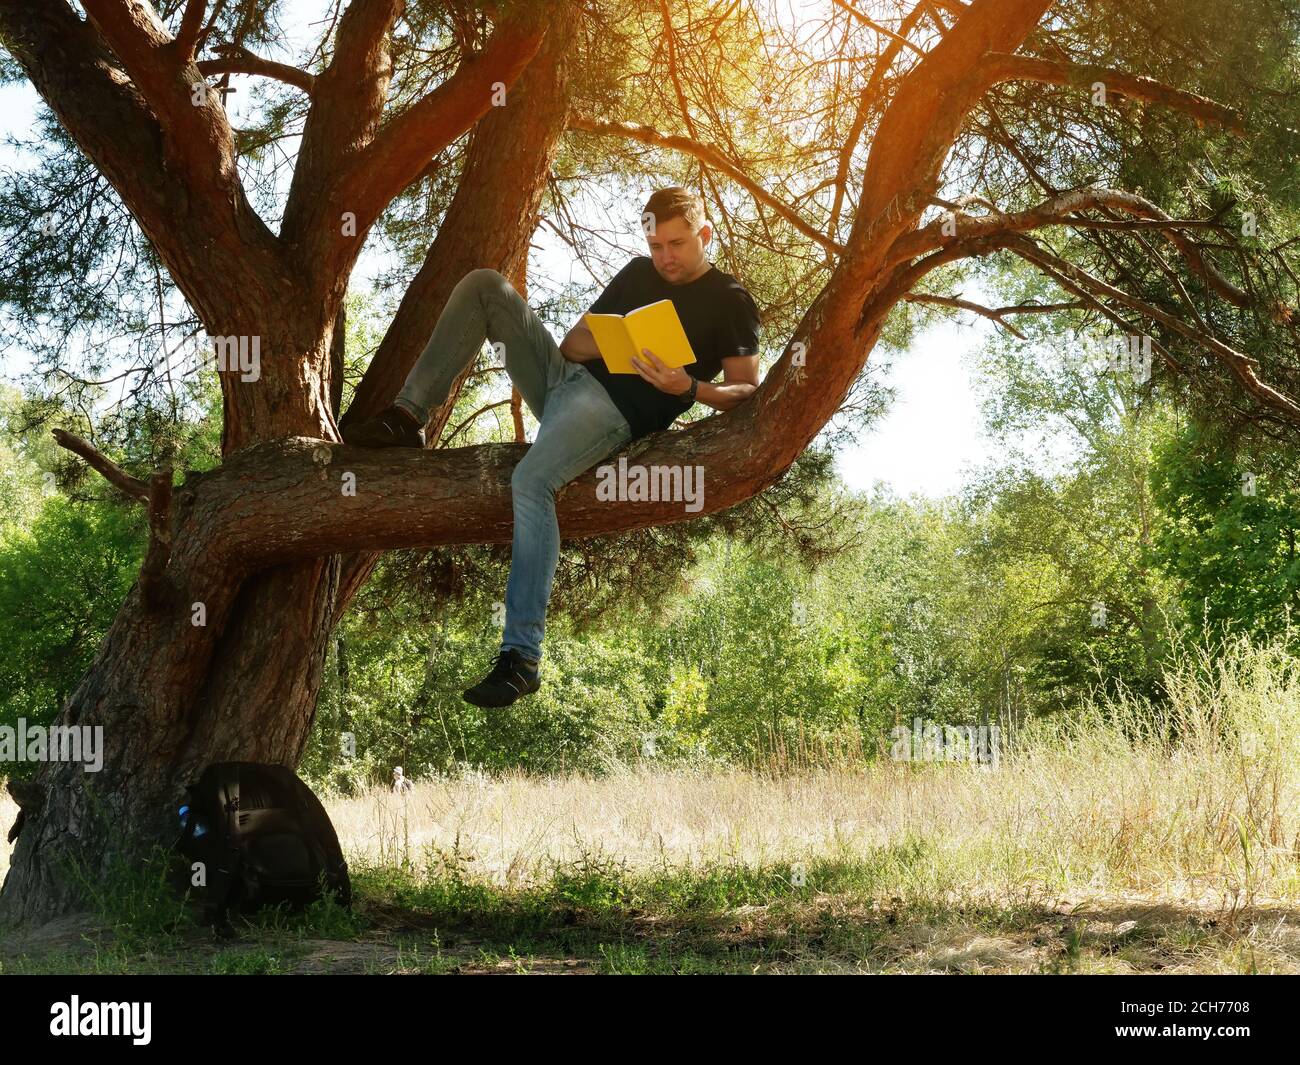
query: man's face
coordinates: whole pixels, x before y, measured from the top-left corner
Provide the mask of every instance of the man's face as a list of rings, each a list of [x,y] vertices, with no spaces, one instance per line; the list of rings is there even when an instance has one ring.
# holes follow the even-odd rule
[[[691,280],[701,273],[706,261],[705,252],[711,237],[711,228],[706,222],[696,231],[692,231],[683,218],[679,216],[657,223],[653,233],[646,234],[651,257],[657,271],[667,282],[676,284]]]

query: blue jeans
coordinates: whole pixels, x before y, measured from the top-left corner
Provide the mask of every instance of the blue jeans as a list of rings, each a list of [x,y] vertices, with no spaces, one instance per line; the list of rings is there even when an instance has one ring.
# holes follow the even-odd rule
[[[501,649],[513,647],[530,659],[541,659],[546,609],[559,556],[560,537],[555,508],[556,490],[631,439],[631,428],[604,388],[581,364],[566,360],[548,330],[506,278],[497,271],[484,268],[469,272],[454,288],[426,346],[395,400],[425,424],[432,410],[445,403],[453,381],[479,353],[485,339],[503,344],[507,374],[540,424],[535,440],[513,471],[511,482],[514,521],[511,564],[506,593],[506,617]]]

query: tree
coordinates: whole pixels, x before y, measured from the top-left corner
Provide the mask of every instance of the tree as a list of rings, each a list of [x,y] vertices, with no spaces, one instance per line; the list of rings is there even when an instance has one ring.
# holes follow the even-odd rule
[[[21,716],[33,725],[49,725],[89,665],[88,647],[95,646],[108,627],[118,604],[132,585],[139,566],[140,523],[136,515],[118,505],[103,505],[89,511],[75,507],[60,495],[49,499],[29,532],[0,540],[0,629],[6,651],[0,670],[0,721],[10,725]]]
[[[1186,620],[1197,637],[1219,640],[1228,635],[1245,634],[1261,641],[1285,635],[1294,641],[1294,619],[1300,604],[1300,556],[1296,552],[1300,531],[1300,497],[1294,489],[1296,460],[1282,461],[1276,453],[1251,460],[1239,442],[1216,426],[1192,422],[1163,446],[1153,477],[1157,501],[1167,517],[1157,538],[1158,560],[1179,581]]]
[[[1125,271],[1069,262],[1028,234],[1045,227],[1132,227],[1164,238],[1194,287],[1245,313],[1291,314],[1295,296],[1259,291],[1232,255],[1220,267],[1194,235],[1218,219],[1178,219],[1138,192],[1091,183],[1070,187],[1078,160],[1040,154],[1033,140],[1043,124],[1120,140],[1174,118],[1152,118],[1148,105],[1241,134],[1246,120],[1229,104],[1119,67],[1170,69],[1133,21],[1160,15],[1162,4],[1067,5],[1040,26],[1050,0],[941,0],[904,9],[896,32],[838,0],[818,40],[839,39],[828,55],[811,53],[804,37],[737,5],[675,13],[667,5],[457,0],[443,5],[385,0],[337,2],[324,39],[302,67],[268,61],[248,46],[269,39],[273,2],[173,2],[159,11],[144,0],[82,0],[83,20],[66,0],[0,0],[0,40],[139,232],[159,265],[208,336],[260,339],[261,376],[222,367],[222,464],[175,484],[168,468],[133,477],[72,432],[56,437],[147,510],[152,537],[138,578],[60,719],[105,728],[103,772],[49,762],[21,799],[24,821],[0,900],[4,916],[36,921],[78,905],[68,862],[91,873],[168,836],[179,788],[205,763],[230,757],[295,765],[309,734],[331,629],[384,550],[510,539],[510,474],[524,443],[367,454],[340,445],[339,423],[383,408],[415,360],[452,285],[470,269],[491,265],[523,287],[527,248],[541,213],[553,163],[592,136],[626,168],[635,164],[615,146],[653,147],[688,157],[729,245],[750,238],[757,262],[788,281],[768,306],[805,305],[778,339],[779,356],[746,404],[628,447],[628,461],[708,468],[707,514],[731,507],[774,484],[841,407],[900,300],[950,305],[959,298],[918,288],[938,268],[1004,250],[1035,264],[1075,297],[1193,340],[1265,417],[1287,427],[1300,421],[1284,360],[1248,357],[1197,320],[1196,308],[1161,309],[1126,287]],[[453,189],[429,247],[346,411],[340,411],[344,293],[367,238],[421,181]],[[300,137],[273,230],[240,178],[259,137],[234,130],[208,79],[248,74],[286,86],[267,108]],[[669,501],[608,505],[596,498],[592,471],[561,492],[558,518],[568,538],[603,535],[693,518]],[[994,180],[992,173],[1021,159],[1023,176],[1050,162],[1060,186]],[[756,75],[762,98],[738,97],[739,71]],[[450,402],[432,417],[430,440],[442,438]],[[23,231],[35,245],[61,236],[34,224]],[[273,181],[253,192],[264,213],[275,196]],[[772,125],[785,110],[801,120],[778,136]],[[978,121],[997,124],[1001,144],[977,130]],[[458,172],[448,162],[468,132]],[[1243,248],[1272,262],[1283,251]]]
[[[1129,687],[1156,696],[1164,663],[1168,607],[1173,589],[1151,555],[1160,518],[1150,493],[1153,450],[1178,421],[1170,401],[1153,390],[1149,365],[1141,357],[1121,367],[1109,342],[1118,339],[1127,352],[1128,340],[1086,306],[1060,312],[1070,331],[1052,330],[1040,317],[991,342],[981,357],[984,421],[999,458],[971,484],[966,495],[982,526],[971,562],[995,577],[982,601],[999,606],[999,624],[986,643],[1005,657],[1001,673],[1019,665],[1035,694],[1028,710],[1039,712],[1073,704],[1089,686],[1121,680]],[[1032,275],[1016,278],[1022,298],[1043,298],[1041,277]]]

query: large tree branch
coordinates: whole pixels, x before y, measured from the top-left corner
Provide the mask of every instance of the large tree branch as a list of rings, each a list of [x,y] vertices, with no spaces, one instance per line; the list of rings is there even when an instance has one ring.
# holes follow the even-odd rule
[[[83,0],[84,9],[170,136],[166,140],[164,148],[182,168],[183,175],[196,194],[221,193],[224,200],[229,188],[238,184],[231,131],[218,97],[207,91],[183,41],[171,38],[151,5],[138,0]],[[194,103],[195,85],[203,85],[202,101]]]
[[[453,75],[437,88],[372,132],[379,117],[373,106],[378,97],[367,96],[366,122],[330,118],[352,105],[344,84],[331,69],[317,80],[312,107],[281,230],[283,239],[296,249],[307,272],[302,285],[326,308],[342,297],[343,283],[373,224],[391,201],[424,172],[432,157],[466,132],[490,110],[496,84],[512,85],[539,48],[552,5],[514,5],[482,51],[464,60]],[[387,40],[373,45],[387,58]],[[337,109],[328,103],[332,93],[340,93]],[[511,111],[516,121],[527,121],[527,116]],[[369,84],[377,91],[378,81]]]
[[[64,0],[30,4],[22,0],[0,0],[0,30],[8,47],[79,147],[113,186],[167,267],[171,277],[212,337],[264,337],[272,320],[289,324],[266,350],[258,383],[248,388],[227,372],[220,375],[225,402],[223,446],[236,447],[265,432],[315,432],[327,426],[328,411],[303,410],[300,360],[316,346],[310,303],[304,304],[282,246],[247,202],[222,109],[208,93],[197,107],[191,101],[190,83],[203,83],[195,65],[181,61],[151,12],[134,2],[92,2],[120,50],[114,58],[92,22],[79,19]],[[267,319],[267,308],[283,308],[280,319]]]
[[[1211,290],[1233,305],[1244,308],[1255,305],[1253,297],[1224,276],[1204,254],[1200,246],[1180,230],[1207,225],[1206,220],[1176,220],[1150,201],[1134,193],[1097,186],[1089,186],[1060,193],[1022,212],[1003,213],[990,203],[983,201],[990,210],[988,215],[970,215],[959,209],[966,204],[960,201],[950,216],[938,218],[922,228],[900,236],[889,251],[888,262],[893,265],[927,252],[955,238],[963,239],[999,231],[1026,231],[1052,225],[1062,225],[1080,228],[1114,228],[1117,222],[1080,217],[1079,211],[1107,208],[1150,221],[1164,238],[1176,248],[1191,270],[1206,281]]]
[[[727,175],[744,188],[759,202],[769,207],[800,232],[836,255],[843,253],[843,247],[804,219],[799,212],[767,191],[714,147],[689,137],[662,133],[648,126],[598,119],[588,115],[575,113],[569,120],[570,128],[631,139],[645,144],[673,149],[692,156],[708,166]]]
[[[299,240],[306,230],[319,224],[316,208],[347,159],[371,142],[380,125],[392,75],[389,34],[402,9],[401,0],[352,0],[340,18],[331,62],[314,84],[312,105],[305,124],[281,228],[282,235],[289,241]]]
[[[64,0],[44,0],[39,5],[20,0],[0,0],[0,35],[33,84],[82,151],[113,186],[166,263],[174,280],[213,333],[226,332],[215,308],[253,302],[284,300],[284,290],[278,286],[279,255],[273,235],[247,203],[238,180],[233,153],[218,161],[203,147],[165,127],[136,81],[125,76],[92,23],[80,19]],[[154,55],[154,43],[142,45],[133,28],[124,48],[140,62],[144,54]],[[171,86],[184,96],[184,106],[195,113],[206,109],[191,105],[186,80],[178,75]],[[111,7],[119,29],[125,5]]]
[[[1005,81],[1027,81],[1086,89],[1100,82],[1105,91],[1143,102],[1156,104],[1187,113],[1201,125],[1212,122],[1241,135],[1245,130],[1245,122],[1240,113],[1205,97],[1169,86],[1150,78],[1103,66],[1059,62],[1035,57],[992,52],[987,58],[982,71],[987,88]]]
[[[193,476],[178,491],[196,534],[209,538],[220,563],[247,572],[288,561],[339,553],[457,544],[509,542],[513,527],[511,475],[528,444],[489,444],[433,450],[351,448],[307,438],[290,438],[249,447],[229,457],[221,469]],[[702,510],[687,510],[684,502],[612,502],[597,498],[598,466],[563,487],[556,498],[560,525],[565,538],[605,534],[686,520],[741,502],[780,476],[765,470],[756,484],[735,469],[734,433],[745,434],[736,423],[749,421],[742,406],[678,432],[655,434],[622,453],[631,464],[705,468]],[[344,487],[356,483],[356,496],[344,494]],[[321,463],[322,450],[328,448],[328,461]],[[605,461],[617,467],[619,455]]]
[[[345,161],[343,174],[332,196],[332,205],[356,214],[359,234],[364,232],[393,199],[420,175],[430,159],[490,111],[496,85],[511,86],[540,48],[553,5],[546,4],[512,6],[510,15],[498,25],[484,49],[463,61],[453,75],[427,95],[385,124],[368,144]],[[526,115],[515,115],[517,121],[527,121]]]
[[[314,92],[316,79],[311,73],[290,65],[259,57],[241,46],[230,44],[221,44],[213,49],[220,54],[220,58],[199,61],[196,66],[203,75],[235,73],[266,77],[295,86],[311,96]]]
[[[906,75],[878,125],[866,166],[861,194],[843,265],[845,281],[868,289],[879,280],[887,252],[898,235],[911,229],[938,187],[942,167],[963,122],[988,89],[982,70],[983,61],[991,51],[1015,50],[1021,44],[1050,5],[1050,0],[974,0],[940,42]]]
[[[1265,407],[1279,414],[1292,425],[1300,426],[1300,403],[1260,380],[1256,371],[1258,361],[1232,348],[1215,337],[1142,300],[1097,278],[1081,268],[1047,251],[1029,238],[1017,234],[1005,236],[1005,246],[1028,261],[1079,287],[1101,295],[1163,325],[1167,329],[1209,352],[1230,371],[1246,391]]]
[[[922,5],[918,4],[909,13],[900,25],[896,36],[884,50],[873,68],[871,75],[859,98],[852,126],[839,153],[834,187],[835,191],[830,214],[829,229],[833,236],[838,225],[845,192],[850,164],[866,124],[871,105],[877,97],[880,87],[902,48],[902,42],[915,26],[922,13]]]

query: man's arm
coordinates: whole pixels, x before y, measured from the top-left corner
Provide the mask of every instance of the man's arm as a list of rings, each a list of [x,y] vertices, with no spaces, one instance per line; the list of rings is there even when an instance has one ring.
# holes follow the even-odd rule
[[[560,352],[567,361],[578,363],[587,362],[601,357],[596,341],[585,321],[585,316],[580,316],[577,322],[569,331],[559,345]],[[620,310],[619,305],[629,281],[639,266],[639,259],[635,257],[622,267],[589,308],[587,313],[606,313]]]
[[[722,385],[702,381],[697,385],[696,400],[719,411],[726,411],[740,404],[757,390],[759,379],[759,333],[761,326],[761,316],[750,294],[742,287],[736,286],[727,293],[727,303],[718,323],[717,342],[719,352],[731,351],[737,354],[721,357],[724,378]]]
[[[725,411],[739,404],[757,389],[759,381],[759,355],[726,357],[721,360],[725,380],[720,384],[702,381],[698,382],[696,400],[719,411]]]
[[[728,410],[742,402],[757,389],[760,357],[756,354],[725,357],[721,359],[724,372],[724,382],[720,385],[700,380],[696,384],[696,400],[721,411]],[[693,379],[683,367],[668,367],[652,351],[643,348],[641,358],[633,356],[632,363],[641,377],[662,391],[684,399]]]
[[[562,355],[566,360],[579,363],[588,361],[600,357],[599,349],[590,330],[582,319],[568,332],[560,344],[559,349]]]

